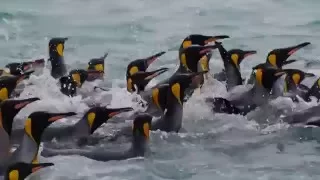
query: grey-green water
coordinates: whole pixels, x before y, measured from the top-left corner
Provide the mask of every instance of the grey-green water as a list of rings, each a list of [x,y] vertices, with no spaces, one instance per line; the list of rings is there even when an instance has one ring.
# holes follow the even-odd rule
[[[241,65],[242,73],[247,76],[252,66],[265,60],[267,51],[275,48],[294,45],[308,40],[313,44],[296,53],[292,58],[302,59],[290,67],[303,68],[304,60],[317,60],[320,53],[320,1],[314,0],[301,1],[297,0],[200,0],[165,0],[161,1],[151,0],[120,0],[116,1],[96,0],[55,0],[49,1],[31,0],[27,1],[19,0],[6,1],[2,0],[0,8],[0,65],[4,67],[6,63],[47,57],[48,40],[52,37],[61,36],[70,38],[66,43],[65,56],[66,62],[72,67],[84,67],[90,58],[102,56],[105,51],[109,52],[107,59],[107,80],[114,84],[112,105],[117,106],[131,105],[132,103],[124,89],[116,86],[124,84],[124,71],[129,61],[173,48],[151,66],[151,69],[163,66],[173,69],[158,79],[166,78],[173,71],[177,64],[177,52],[175,48],[179,46],[183,38],[192,33],[214,35],[225,34],[231,36],[223,42],[227,48],[239,48],[258,51],[257,55],[247,58]],[[152,155],[143,159],[134,159],[117,162],[98,162],[75,156],[71,157],[55,157],[41,160],[55,162],[55,166],[40,173],[43,179],[160,179],[235,179],[239,180],[296,179],[319,179],[320,155],[317,139],[318,129],[309,129],[289,130],[280,124],[261,129],[254,120],[234,115],[212,115],[207,107],[200,103],[201,98],[194,97],[185,106],[184,126],[188,133],[171,134],[156,132],[152,133],[151,140]],[[79,96],[70,99],[62,95],[46,71],[43,76],[30,78],[36,87],[27,89],[21,96],[34,95],[41,97],[42,101],[29,106],[18,115],[24,119],[31,110],[73,110],[81,114],[87,108]],[[211,63],[212,73],[221,71],[222,63],[216,52]],[[205,96],[222,95],[224,91],[215,86],[206,91]],[[279,154],[277,146],[279,142],[284,143],[284,151]],[[95,100],[103,101],[104,93],[95,95]],[[311,72],[319,73],[316,68]]]

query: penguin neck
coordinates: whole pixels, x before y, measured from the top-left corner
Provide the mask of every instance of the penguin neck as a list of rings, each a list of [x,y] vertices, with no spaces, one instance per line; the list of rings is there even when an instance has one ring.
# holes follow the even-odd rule
[[[0,116],[3,116],[1,117],[0,118],[2,118],[3,127],[7,133],[9,137],[11,136],[13,121],[15,115],[11,116],[13,115],[8,115],[5,113],[0,112]]]
[[[64,57],[63,56],[59,56],[55,54],[50,54],[50,58],[49,59],[51,63],[52,71],[51,69],[51,74],[54,78],[58,78],[63,76],[67,73],[66,66],[64,61]]]
[[[10,163],[21,162],[30,163],[34,161],[36,162],[38,160],[38,156],[39,144],[32,139],[29,135],[25,133],[23,137],[22,142],[18,148],[13,154],[11,157],[11,159]]]
[[[285,82],[287,87],[287,92],[293,92],[297,91],[297,86],[294,84],[295,83],[290,80],[287,80],[287,78]]]
[[[86,117],[83,118],[74,125],[72,131],[73,131],[72,134],[73,137],[81,138],[82,137],[87,137],[91,134],[89,125]]]
[[[229,64],[227,64],[226,66],[225,64],[226,81],[227,85],[227,89],[229,90],[234,87],[238,85],[242,85],[242,79],[241,75],[240,70],[233,65]]]
[[[173,95],[174,94],[169,93],[167,99],[166,111],[163,118],[164,120],[165,126],[168,132],[169,131],[173,131],[178,132],[180,129],[182,125],[183,111],[183,101],[181,101],[182,104],[179,103]]]
[[[256,105],[264,104],[269,98],[270,96],[271,90],[269,90],[259,85],[255,84],[252,89],[253,98],[253,102],[254,101]]]
[[[144,156],[145,153],[148,147],[149,142],[148,141],[145,136],[139,135],[134,135],[132,139],[132,144],[131,148],[134,153],[138,156]]]

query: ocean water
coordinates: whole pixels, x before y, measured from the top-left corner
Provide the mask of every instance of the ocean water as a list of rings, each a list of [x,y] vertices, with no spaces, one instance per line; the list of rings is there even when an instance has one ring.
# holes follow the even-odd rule
[[[116,1],[96,0],[56,0],[48,1],[32,0],[26,1],[20,0],[6,1],[2,0],[0,8],[0,67],[10,62],[17,62],[40,58],[47,58],[48,40],[53,37],[70,37],[65,46],[65,61],[72,68],[85,68],[89,58],[102,56],[105,52],[109,52],[106,62],[106,82],[87,83],[83,90],[88,95],[69,98],[60,93],[55,80],[49,76],[49,70],[38,76],[32,76],[29,81],[35,85],[26,88],[20,97],[38,96],[42,100],[29,105],[17,115],[15,127],[23,126],[23,120],[33,111],[41,110],[56,111],[75,111],[81,116],[88,108],[85,102],[90,101],[109,103],[110,93],[92,91],[93,84],[112,87],[111,92],[112,97],[110,105],[114,107],[131,106],[137,108],[124,88],[125,71],[128,61],[149,56],[161,51],[168,52],[151,65],[150,69],[167,67],[171,70],[150,83],[154,83],[169,76],[177,66],[177,48],[186,36],[193,33],[211,35],[228,35],[232,38],[223,41],[226,49],[237,48],[248,50],[257,50],[259,54],[246,58],[241,65],[242,76],[248,76],[252,66],[264,61],[267,53],[271,49],[289,46],[308,41],[313,44],[293,54],[292,58],[300,61],[286,67],[297,68],[320,75],[319,66],[305,67],[306,62],[319,60],[320,50],[320,0],[200,0],[161,0],[120,0]],[[319,179],[320,155],[318,140],[320,133],[318,129],[302,128],[290,128],[285,124],[277,123],[277,119],[272,119],[273,111],[269,109],[246,117],[234,115],[212,114],[202,101],[204,97],[225,95],[225,89],[215,81],[207,86],[202,94],[194,96],[185,105],[183,125],[186,133],[174,133],[152,132],[151,137],[152,154],[146,157],[121,161],[99,162],[76,156],[64,157],[41,158],[42,161],[54,162],[55,166],[35,174],[30,179],[44,179],[83,180],[87,179],[116,180],[141,179],[156,180],[179,179],[205,180],[209,179],[224,180],[266,180]],[[274,102],[275,106],[284,106],[292,111],[297,111],[317,104],[316,103],[300,104],[296,105],[281,99]],[[217,52],[210,63],[211,74],[219,72],[223,65]],[[261,119],[276,122],[268,126],[261,126]],[[109,133],[102,127],[98,133]],[[61,123],[68,123],[76,119],[68,119]]]

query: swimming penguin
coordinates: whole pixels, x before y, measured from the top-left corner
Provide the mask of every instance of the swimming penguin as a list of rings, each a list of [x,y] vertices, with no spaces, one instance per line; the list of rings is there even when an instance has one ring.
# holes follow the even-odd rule
[[[297,60],[287,60],[290,56],[300,49],[312,43],[308,42],[305,42],[294,46],[283,48],[274,49],[268,53],[267,58],[265,64],[272,67],[282,69],[282,66],[285,65],[295,62]],[[253,84],[254,80],[254,75],[252,71],[250,78],[247,83],[249,84]]]
[[[264,64],[260,64],[252,68],[254,69],[255,76],[254,76],[256,80],[255,83],[252,87],[247,89],[247,91],[241,92],[241,94],[233,92],[229,92],[229,97],[225,98],[208,98],[204,101],[210,106],[213,107],[213,111],[218,112],[222,112],[226,113],[231,112],[236,112],[240,114],[245,115],[257,107],[266,104],[270,98],[275,98],[272,94],[272,89],[275,81],[287,72],[283,70],[277,69]]]
[[[39,147],[43,133],[48,126],[54,122],[63,118],[76,115],[77,114],[73,112],[61,113],[53,113],[38,111],[40,112],[34,112],[30,114],[25,122],[23,139],[22,140],[19,147],[14,151],[9,160],[8,163],[11,164],[18,162],[33,163],[39,163],[38,158],[38,153]]]
[[[9,166],[4,176],[4,180],[23,180],[27,178],[30,175],[44,168],[49,167],[55,165],[52,163],[45,163],[35,164],[19,162],[17,163],[15,163]]]
[[[52,38],[49,42],[49,58],[48,60],[49,62],[50,60],[52,69],[51,70],[51,76],[55,78],[56,79],[61,77],[67,74],[67,69],[64,60],[64,45],[66,40],[67,42],[68,38]]]
[[[314,83],[307,93],[306,92],[305,97],[303,97],[305,101],[309,102],[311,101],[311,97],[315,97],[317,100],[318,103],[320,99],[320,78],[318,78]]]
[[[158,129],[162,131],[171,132],[179,132],[182,126],[183,110],[183,105],[187,90],[188,88],[192,89],[196,87],[198,85],[196,80],[198,75],[199,76],[203,76],[203,74],[207,72],[205,71],[201,72],[191,73],[181,73],[177,74],[171,78],[170,79],[168,85],[169,83],[169,85],[166,97],[167,97],[166,102],[166,110],[164,114],[160,119],[156,120],[152,123],[152,130],[156,130]]]
[[[131,93],[136,92],[139,94],[144,91],[149,82],[154,78],[162,74],[167,71],[168,71],[168,68],[162,68],[149,72],[147,72],[139,71],[127,76],[127,91]]]
[[[47,142],[51,141],[55,138],[58,142],[60,141],[74,139],[80,142],[81,138],[85,138],[94,133],[94,131],[102,125],[102,124],[107,122],[108,120],[117,115],[124,112],[128,112],[134,110],[130,107],[118,108],[112,108],[104,107],[96,106],[98,107],[93,107],[89,109],[77,123],[71,125],[67,125],[56,127],[47,127],[41,138],[41,142]],[[15,139],[11,141],[19,142],[25,133],[24,130],[19,129],[14,131],[13,135],[13,139]]]
[[[12,96],[13,92],[18,84],[23,80],[29,77],[34,71],[29,71],[31,72],[27,72],[22,75],[14,76],[1,76],[0,79],[0,102],[9,98]]]
[[[60,86],[60,91],[64,94],[71,97],[77,95],[77,88],[81,88],[84,82],[87,81],[91,74],[95,74],[99,73],[99,71],[93,70],[88,71],[83,69],[74,69],[69,72],[69,75],[61,77],[59,80]]]
[[[21,75],[28,71],[33,70],[37,68],[43,68],[45,63],[44,59],[37,59],[37,60],[25,62],[17,63],[10,63],[5,66],[6,69],[7,67],[7,72],[13,75]]]
[[[144,113],[140,113],[133,121],[133,126],[131,129],[132,139],[130,148],[125,150],[122,149],[111,152],[105,149],[105,147],[100,148],[96,148],[88,150],[82,149],[54,149],[44,148],[41,154],[44,157],[60,156],[75,155],[83,156],[97,161],[123,160],[136,157],[143,157],[147,151],[149,147],[149,137],[151,125],[152,116]]]
[[[286,73],[286,76],[284,82],[284,93],[289,93],[294,95],[298,95],[303,98],[306,94],[307,92],[304,91],[309,91],[309,88],[302,85],[301,83],[305,78],[310,77],[314,77],[315,75],[311,73],[307,73],[297,69],[285,69]]]
[[[243,84],[243,80],[241,76],[240,68],[240,64],[244,58],[257,53],[257,52],[252,50],[244,51],[240,49],[234,49],[227,51],[222,45],[222,43],[217,43],[218,48],[224,64],[224,70],[223,72],[216,75],[215,76],[216,79],[220,81],[226,79],[226,83],[227,90],[229,90],[236,86],[241,85]]]
[[[129,77],[136,73],[140,71],[141,72],[146,72],[148,67],[156,60],[161,56],[167,52],[165,52],[164,51],[143,59],[139,59],[131,61],[128,65],[127,67],[126,74],[126,79],[128,84],[128,81]]]
[[[320,106],[318,105],[317,105],[301,111],[295,112],[288,114],[280,119],[283,122],[285,122],[292,125],[304,125],[315,126],[320,127]]]
[[[26,99],[22,99],[18,100],[8,99],[0,103],[0,145],[1,143],[0,152],[0,167],[3,167],[8,159],[10,155],[9,153],[11,148],[10,141],[12,129],[13,122],[14,118],[20,111],[22,109],[29,104],[38,100],[41,100],[38,98],[30,98]]]
[[[90,72],[90,71],[94,71],[96,73],[90,73],[87,80],[90,81],[92,81],[98,79],[103,79],[105,71],[105,67],[104,63],[105,59],[108,55],[108,53],[105,53],[104,56],[97,58],[90,59],[90,61],[88,63],[87,71]]]

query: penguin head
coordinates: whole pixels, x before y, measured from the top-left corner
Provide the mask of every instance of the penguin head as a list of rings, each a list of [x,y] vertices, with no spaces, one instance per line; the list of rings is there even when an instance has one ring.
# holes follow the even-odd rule
[[[55,60],[55,59],[64,57],[64,45],[67,40],[69,39],[67,38],[52,38],[49,42],[49,53],[50,59],[48,60]]]
[[[51,124],[56,121],[69,116],[73,116],[77,114],[73,112],[61,113],[53,113],[45,112],[37,111],[39,112],[34,112],[30,114],[25,122],[25,126],[24,129],[26,134],[39,145],[41,140],[41,137],[45,129]]]
[[[209,46],[191,46],[182,50],[181,54],[179,58],[180,60],[180,64],[188,71],[194,72],[198,72],[198,67],[200,66],[203,70],[207,70],[209,69],[208,65],[209,63],[209,59],[206,55],[212,51],[214,49],[218,47],[215,45],[211,45]],[[199,62],[200,60],[200,64],[199,66]],[[202,60],[200,59],[203,58]]]
[[[221,39],[229,38],[229,36],[225,35],[212,36],[208,36],[199,34],[192,34],[188,36],[183,40],[181,46],[180,44],[179,53],[182,49],[187,48],[193,45],[198,45],[203,46]]]
[[[55,165],[52,163],[43,163],[35,164],[20,162],[14,164],[9,166],[6,171],[4,180],[23,180],[33,173],[37,172],[37,171],[46,167],[49,167]]]
[[[89,60],[87,69],[88,73],[88,81],[92,81],[96,79],[103,79],[103,78],[105,71],[105,59],[108,55],[108,53],[105,53],[104,56],[97,58],[90,59],[90,62]]]
[[[104,72],[104,66],[105,62],[104,64],[105,59],[108,55],[108,53],[105,53],[104,56],[97,58],[90,59],[89,63],[88,61],[88,66],[87,70],[94,70],[102,72]]]
[[[275,49],[268,53],[266,62],[276,68],[280,68],[281,69],[283,65],[287,64],[289,63],[285,63],[288,58],[297,51],[302,48],[310,44],[310,42],[303,42],[305,43],[297,44],[299,45],[283,48]],[[296,61],[290,61],[290,63],[294,62]]]
[[[7,72],[8,72],[13,75],[18,75],[23,74],[24,69],[28,69],[29,68],[29,64],[27,63],[10,63],[6,65],[5,68],[7,68]]]
[[[315,75],[311,73],[306,73],[300,70],[296,69],[285,69],[284,71],[286,72],[285,85],[285,90],[286,92],[290,90],[293,86],[293,88],[298,86],[306,77],[314,77]]]
[[[145,72],[147,69],[156,59],[164,54],[166,53],[164,51],[143,59],[138,59],[131,62],[128,64],[126,74],[127,80],[129,76],[131,76],[136,73],[140,71],[143,72]]]
[[[139,113],[141,114],[137,115],[133,121],[133,127],[132,129],[133,133],[133,137],[135,138],[139,137],[143,137],[148,140],[150,136],[151,124],[152,120],[152,116],[148,114],[144,113]]]
[[[29,99],[24,99],[16,100],[10,99],[3,101],[0,105],[0,124],[8,134],[10,136],[11,134],[13,121],[15,116],[19,113],[21,109],[22,109],[29,104],[36,101],[41,100],[38,98],[27,98]]]
[[[193,89],[198,87],[199,85],[199,77],[204,76],[202,75],[208,72],[206,71],[202,71],[204,72],[188,73],[181,73],[177,74],[170,79],[169,82],[169,88],[170,94],[172,94],[175,98],[177,102],[181,105],[183,105],[183,100],[185,96],[185,93],[187,89]]]
[[[256,80],[256,84],[268,90],[271,90],[275,81],[279,78],[286,73],[285,71],[271,67],[266,64],[259,64],[253,68],[253,71],[255,75]]]
[[[151,94],[152,98],[152,101],[157,107],[158,108],[162,111],[164,111],[166,107],[167,94],[169,86],[169,84],[161,84],[157,86],[152,88],[152,96]]]
[[[247,56],[253,55],[257,53],[257,51],[250,50],[246,51],[239,49],[233,49],[228,51],[228,57],[230,58],[228,58],[231,64],[238,69],[240,68],[240,64],[244,58],[249,57]]]
[[[34,71],[29,71],[31,72],[27,72],[21,75],[15,76],[1,76],[0,79],[0,101],[3,101],[9,98],[16,87],[19,83],[30,76]]]
[[[162,68],[149,72],[145,72],[139,71],[127,77],[127,88],[128,92],[135,92],[136,90],[139,92],[144,90],[146,85],[154,78],[158,76],[167,71],[168,71],[168,68]]]
[[[93,132],[109,119],[123,112],[128,112],[133,110],[133,108],[129,107],[120,108],[116,108],[98,107],[94,107],[90,109],[89,109],[87,113],[85,114],[83,118],[85,118],[88,123],[88,125],[90,130],[90,134],[95,133]]]
[[[76,93],[77,89],[76,91],[78,85],[76,81],[74,79],[72,75],[67,75],[69,76],[64,76],[59,79],[60,87],[60,91],[67,96],[71,96],[72,97],[76,95]]]
[[[71,70],[69,73],[69,74],[76,83],[78,87],[81,87],[83,83],[87,80],[88,76],[88,72],[86,70],[80,69],[74,69],[76,70]]]

